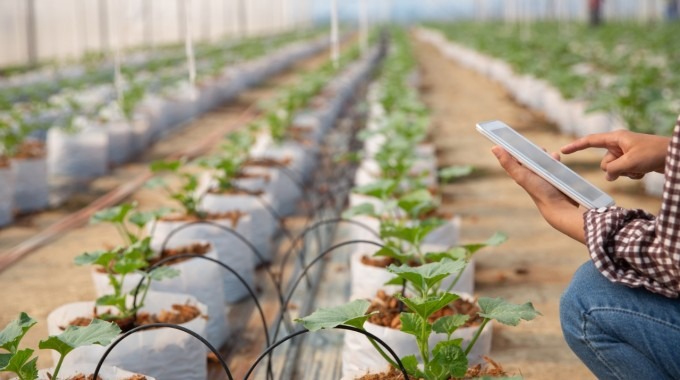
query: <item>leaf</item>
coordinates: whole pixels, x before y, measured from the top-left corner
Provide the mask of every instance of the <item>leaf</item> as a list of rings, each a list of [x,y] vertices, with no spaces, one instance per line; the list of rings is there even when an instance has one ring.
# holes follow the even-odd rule
[[[162,266],[154,268],[151,272],[147,273],[151,280],[156,281],[160,281],[164,279],[168,279],[177,277],[181,273],[178,269],[167,266]]]
[[[438,177],[445,182],[448,182],[452,180],[464,177],[470,175],[474,171],[474,167],[470,165],[456,165],[440,169],[438,172]]]
[[[462,246],[469,251],[471,255],[475,253],[479,250],[485,247],[490,246],[497,246],[506,241],[508,236],[500,232],[497,232],[484,242],[483,243],[467,244]]]
[[[356,300],[338,307],[324,308],[320,308],[308,316],[303,318],[299,318],[294,321],[301,322],[309,331],[315,331],[322,329],[334,328],[340,325],[347,325],[362,329],[365,322],[372,314],[366,314],[371,302],[365,300]]]
[[[363,203],[352,207],[346,210],[342,213],[342,217],[348,219],[358,215],[362,215],[375,216],[377,215],[375,209],[374,205],[370,203]]]
[[[441,373],[447,378],[451,377],[458,378],[465,376],[468,366],[468,360],[465,353],[460,345],[460,340],[453,341],[442,341],[437,344],[432,351],[433,357],[431,361],[429,370],[432,371],[436,369],[436,372]]]
[[[134,209],[135,205],[129,203],[125,203],[115,207],[113,207],[99,211],[92,216],[90,220],[91,223],[100,223],[104,222],[115,223],[124,223],[126,217],[129,212]]]
[[[178,171],[182,164],[182,162],[178,160],[171,161],[155,161],[150,164],[150,168],[152,172],[157,173],[165,171],[176,172]]]
[[[37,358],[30,359],[34,352],[34,349],[23,349],[25,350],[20,350],[13,354],[8,354],[8,356],[3,355],[0,359],[0,371],[12,372],[18,375],[22,379],[38,379]]]
[[[397,186],[396,181],[389,179],[383,179],[372,183],[354,188],[352,191],[355,193],[370,196],[381,199],[385,199],[389,195],[393,193]]]
[[[443,252],[429,252],[425,254],[426,262],[438,262],[446,259],[455,260],[453,261],[462,260],[468,260],[468,252],[465,248],[461,247],[455,247]]]
[[[458,314],[454,315],[447,315],[439,318],[434,322],[432,326],[432,330],[437,333],[441,333],[445,334],[450,335],[467,322],[469,318],[469,316],[465,314]]]
[[[432,326],[424,319],[418,315],[414,313],[402,312],[400,315],[400,319],[402,324],[401,331],[405,333],[413,335],[419,338],[424,335],[427,337],[432,330]]]
[[[399,207],[412,216],[417,216],[427,212],[435,208],[434,199],[428,190],[424,189],[420,189],[403,195],[405,196],[400,197],[397,203]]]
[[[164,187],[166,186],[166,183],[164,179],[159,177],[155,177],[150,179],[145,183],[144,187],[147,188],[152,189]]]
[[[0,333],[0,347],[11,353],[15,353],[17,350],[20,342],[29,329],[38,322],[24,312],[20,312],[18,318],[10,322]]]
[[[414,286],[420,293],[425,293],[432,288],[442,280],[450,275],[458,273],[464,269],[466,265],[466,261],[456,261],[446,259],[440,262],[429,263],[416,267],[412,267],[408,265],[395,266],[393,263],[386,269],[390,272],[406,280]]]
[[[110,262],[116,259],[118,255],[113,251],[108,251],[101,250],[93,252],[87,252],[77,256],[74,259],[74,263],[77,265],[98,265],[103,267],[108,268]]]
[[[536,310],[530,302],[520,305],[510,303],[500,298],[493,298],[483,297],[478,299],[478,302],[480,309],[479,315],[482,317],[496,320],[503,324],[514,326],[518,325],[521,320],[532,320],[542,314]]]
[[[413,297],[409,298],[398,295],[394,295],[399,299],[410,309],[422,318],[426,320],[428,318],[434,313],[460,297],[452,293],[442,293],[444,294],[425,297],[426,298],[418,297]]]
[[[139,228],[144,228],[149,222],[154,221],[164,216],[173,211],[173,209],[169,207],[162,207],[157,210],[141,212],[137,212],[131,215],[128,219],[129,222],[135,225]]]
[[[400,253],[396,247],[392,247],[388,245],[382,247],[372,255],[378,257],[389,257],[394,259],[401,264],[406,263],[410,261],[412,257],[412,255]]]
[[[418,367],[418,361],[415,355],[409,355],[400,359],[404,368],[407,372],[410,375],[417,378],[422,378],[425,376],[422,372]]]
[[[107,322],[95,318],[88,326],[70,326],[62,333],[56,336],[51,336],[46,339],[39,342],[39,349],[51,349],[57,351],[61,356],[65,356],[74,349],[83,346],[91,345],[95,344],[105,346],[111,343],[121,332],[120,328],[114,323]]]

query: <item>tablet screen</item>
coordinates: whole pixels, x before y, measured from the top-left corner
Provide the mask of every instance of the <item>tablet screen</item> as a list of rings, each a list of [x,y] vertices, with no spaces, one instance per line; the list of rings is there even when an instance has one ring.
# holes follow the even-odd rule
[[[521,135],[509,128],[497,128],[489,131],[507,142],[519,152],[527,157],[546,170],[562,180],[566,184],[581,194],[590,201],[595,201],[604,194],[601,191],[586,181],[581,177],[562,164],[545,153],[534,145],[526,141]]]

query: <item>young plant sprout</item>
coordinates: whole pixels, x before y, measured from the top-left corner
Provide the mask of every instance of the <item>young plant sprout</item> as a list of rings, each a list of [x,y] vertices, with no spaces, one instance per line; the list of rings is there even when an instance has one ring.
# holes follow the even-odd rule
[[[194,174],[182,171],[184,162],[180,160],[174,160],[172,161],[156,161],[152,163],[150,167],[153,173],[157,174],[164,173],[172,173],[180,177],[181,183],[178,188],[172,188],[168,183],[158,176],[147,182],[147,187],[154,188],[161,188],[182,206],[185,215],[196,217],[200,219],[205,216],[205,212],[198,209],[202,195],[198,193],[199,187],[198,177]]]
[[[106,273],[110,284],[113,290],[112,294],[104,295],[96,300],[96,306],[110,306],[117,309],[117,313],[107,313],[101,316],[104,320],[116,320],[123,324],[136,315],[137,311],[144,305],[144,301],[148,292],[148,285],[142,288],[143,292],[135,307],[130,306],[127,293],[123,291],[126,276],[133,273],[139,273],[151,280],[157,281],[175,277],[179,274],[178,270],[168,267],[160,267],[149,273],[144,271],[149,265],[149,261],[155,253],[150,247],[151,241],[150,236],[142,237],[143,229],[148,223],[156,220],[169,211],[166,207],[156,211],[145,212],[133,211],[137,205],[128,203],[98,212],[92,218],[93,223],[107,222],[115,226],[126,245],[111,249],[85,253],[76,257],[73,261],[78,265],[95,265],[102,268]],[[137,233],[131,232],[128,227],[128,223],[137,227]]]
[[[0,348],[8,352],[0,354],[0,372],[7,372],[14,373],[19,380],[38,380],[37,357],[32,357],[36,350],[29,348],[19,349],[21,341],[25,335],[37,322],[23,311],[18,317],[7,325],[0,333]],[[75,348],[95,344],[105,346],[109,344],[120,334],[121,330],[116,324],[107,322],[94,318],[89,325],[84,327],[70,326],[61,334],[49,337],[39,342],[39,348],[55,350],[59,353],[59,359],[52,374],[49,375],[51,380],[59,380],[59,372],[66,356]]]

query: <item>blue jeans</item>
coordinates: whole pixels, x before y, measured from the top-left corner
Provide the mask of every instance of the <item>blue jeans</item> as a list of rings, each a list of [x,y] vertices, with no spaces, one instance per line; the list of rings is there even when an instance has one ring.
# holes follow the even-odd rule
[[[628,379],[643,380],[680,379],[680,300],[667,298],[639,288],[634,289],[610,282],[589,261],[580,267],[575,274],[570,285],[562,296],[560,307],[560,318],[565,339],[572,350],[599,379]]]

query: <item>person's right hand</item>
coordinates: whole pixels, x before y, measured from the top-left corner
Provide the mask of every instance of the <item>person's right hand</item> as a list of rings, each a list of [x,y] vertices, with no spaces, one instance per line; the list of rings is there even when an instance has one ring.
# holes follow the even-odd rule
[[[653,171],[663,173],[670,138],[648,134],[636,133],[625,130],[589,135],[578,139],[562,147],[560,152],[567,154],[593,147],[604,148],[608,150],[601,162],[600,167],[606,174],[606,179],[611,182],[620,176],[624,176],[634,179],[641,179],[645,174]]]

